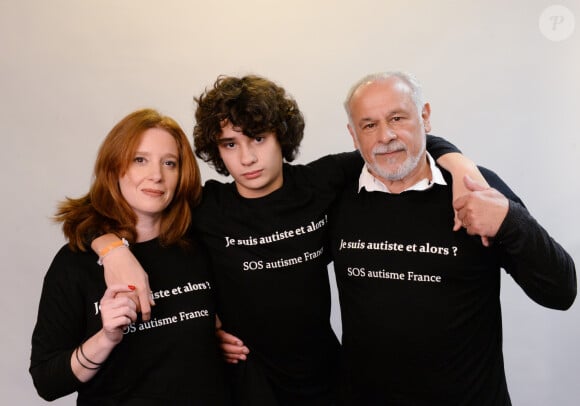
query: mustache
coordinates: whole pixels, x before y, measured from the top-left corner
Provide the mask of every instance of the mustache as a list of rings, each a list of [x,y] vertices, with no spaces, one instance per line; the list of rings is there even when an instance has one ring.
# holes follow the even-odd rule
[[[374,155],[378,154],[382,154],[395,152],[399,151],[403,151],[407,150],[405,144],[400,141],[396,140],[393,140],[386,144],[381,144],[376,146],[371,150]]]

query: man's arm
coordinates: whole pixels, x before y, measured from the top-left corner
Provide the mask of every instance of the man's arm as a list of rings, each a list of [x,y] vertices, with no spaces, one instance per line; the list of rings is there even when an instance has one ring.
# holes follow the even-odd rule
[[[505,254],[504,268],[508,271],[529,297],[539,304],[551,308],[562,310],[568,309],[574,302],[577,292],[577,285],[575,265],[571,257],[548,233],[531,215],[526,208],[516,202],[510,201],[508,214],[497,233],[495,242]]]
[[[494,247],[499,250],[502,257],[502,265],[532,300],[543,306],[556,309],[565,310],[571,306],[577,294],[577,286],[575,265],[571,257],[530,214],[517,197],[496,175],[490,172],[490,183],[499,188],[504,194],[495,189],[482,187],[466,179],[466,186],[472,190],[469,194],[461,197],[453,204],[468,234],[483,235],[493,239]]]
[[[120,238],[113,234],[105,234],[92,241],[91,247],[95,253],[100,256],[104,269],[105,280],[108,287],[115,285],[131,285],[137,287],[134,291],[127,294],[137,305],[142,314],[142,319],[145,321],[149,320],[151,315],[151,308],[155,303],[152,297],[147,274],[129,249],[113,249],[109,251],[103,257],[99,254],[108,250],[106,248],[116,245]]]

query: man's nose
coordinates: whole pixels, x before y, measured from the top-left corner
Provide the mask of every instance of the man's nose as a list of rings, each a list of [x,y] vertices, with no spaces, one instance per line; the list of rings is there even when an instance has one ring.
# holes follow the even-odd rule
[[[391,141],[397,137],[396,133],[394,132],[392,128],[386,124],[381,124],[380,127],[379,132],[380,140],[386,143]]]

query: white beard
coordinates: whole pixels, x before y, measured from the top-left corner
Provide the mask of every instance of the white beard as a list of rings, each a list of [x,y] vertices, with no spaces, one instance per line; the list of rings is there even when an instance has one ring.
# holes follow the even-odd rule
[[[401,142],[397,140],[393,140],[387,144],[378,145],[372,150],[373,158],[371,162],[366,162],[367,166],[372,173],[383,179],[391,181],[399,181],[403,179],[411,173],[416,168],[426,149],[426,143],[423,141],[422,148],[415,155],[409,156],[407,158],[399,167],[394,170],[387,170],[381,167],[374,158],[375,154],[385,153],[397,151],[403,151],[407,150],[406,146]]]

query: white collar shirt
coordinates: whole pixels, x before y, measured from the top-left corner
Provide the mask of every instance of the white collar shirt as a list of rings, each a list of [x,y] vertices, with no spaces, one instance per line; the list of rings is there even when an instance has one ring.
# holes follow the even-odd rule
[[[424,178],[401,192],[412,191],[423,191],[431,188],[434,184],[447,185],[440,169],[436,165],[434,160],[428,152],[426,154],[431,172],[432,179]],[[370,172],[365,164],[362,169],[359,179],[358,193],[364,188],[369,192],[374,192],[374,191],[386,193],[392,193],[387,186],[373,175]]]

